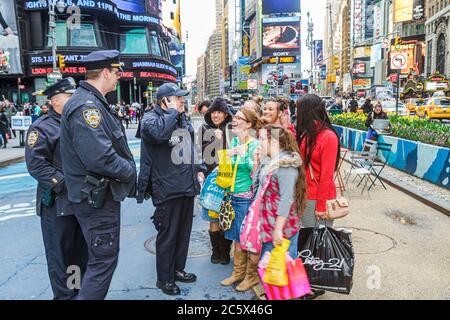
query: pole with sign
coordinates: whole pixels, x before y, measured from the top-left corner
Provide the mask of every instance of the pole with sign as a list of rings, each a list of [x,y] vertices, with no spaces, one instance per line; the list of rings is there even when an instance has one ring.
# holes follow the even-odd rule
[[[402,52],[392,52],[391,57],[391,70],[396,70],[397,72],[397,83],[396,104],[396,117],[398,114],[399,97],[400,93],[400,76],[401,70],[405,67],[407,62],[407,58],[406,53]]]

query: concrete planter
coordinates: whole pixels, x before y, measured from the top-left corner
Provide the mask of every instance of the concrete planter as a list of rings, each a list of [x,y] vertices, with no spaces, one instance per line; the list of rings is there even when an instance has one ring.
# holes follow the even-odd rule
[[[450,149],[404,139],[390,136],[380,136],[378,141],[392,144],[392,150],[388,160],[388,165],[402,171],[428,181],[439,186],[450,190]],[[367,132],[337,125],[333,125],[341,138],[342,146],[352,150],[361,150],[365,140]],[[384,152],[383,157],[388,155]]]

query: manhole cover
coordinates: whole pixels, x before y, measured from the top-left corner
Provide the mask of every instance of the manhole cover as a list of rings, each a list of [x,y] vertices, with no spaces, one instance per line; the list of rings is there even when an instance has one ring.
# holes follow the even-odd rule
[[[207,256],[211,255],[210,243],[208,231],[204,230],[205,231],[192,231],[190,241],[188,255],[191,258]],[[156,254],[156,249],[155,245],[156,241],[156,235],[147,240],[144,244],[146,250],[152,254]]]
[[[379,254],[387,252],[391,250],[397,246],[397,242],[391,237],[387,235],[371,230],[352,227],[341,227],[352,231],[352,240],[355,254],[365,255],[370,254]]]

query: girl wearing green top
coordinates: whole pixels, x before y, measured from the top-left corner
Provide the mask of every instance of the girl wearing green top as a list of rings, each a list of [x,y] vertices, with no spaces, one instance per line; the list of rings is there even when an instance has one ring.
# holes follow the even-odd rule
[[[233,118],[232,125],[232,132],[236,137],[232,140],[230,152],[233,168],[238,161],[234,186],[231,190],[227,190],[232,193],[232,205],[235,212],[235,218],[232,224],[231,229],[225,232],[225,238],[234,241],[234,269],[232,275],[220,283],[225,286],[229,286],[235,283],[242,281],[236,288],[237,291],[245,291],[250,289],[258,283],[257,264],[253,264],[248,258],[247,252],[242,250],[240,243],[240,236],[241,226],[249,210],[253,198],[251,173],[254,165],[254,153],[259,143],[256,137],[256,132],[261,126],[259,115],[253,111],[242,107]]]

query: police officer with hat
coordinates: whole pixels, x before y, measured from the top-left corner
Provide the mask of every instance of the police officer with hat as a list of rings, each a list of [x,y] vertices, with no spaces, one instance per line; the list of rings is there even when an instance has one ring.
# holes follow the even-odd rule
[[[141,164],[139,178],[137,199],[139,203],[150,196],[156,209],[152,218],[158,232],[156,242],[157,287],[164,293],[170,295],[180,295],[180,289],[175,282],[196,282],[196,274],[185,272],[189,244],[193,220],[194,198],[200,191],[199,177],[202,181],[207,168],[195,158],[194,145],[194,129],[187,119],[185,113],[184,97],[189,93],[171,83],[167,83],[160,86],[156,94],[157,103],[152,111],[145,114],[141,122]]]
[[[45,90],[42,94],[46,96],[51,102],[52,107],[47,114],[34,122],[29,128],[25,152],[26,162],[29,173],[38,181],[36,205],[38,214],[41,218],[41,226],[50,280],[54,299],[61,300],[72,299],[77,293],[76,283],[67,282],[73,271],[81,279],[87,263],[87,250],[86,243],[68,198],[66,183],[63,173],[60,149],[60,134],[61,116],[64,106],[76,89],[75,82],[71,77],[59,81]]]
[[[114,91],[120,78],[121,64],[119,60],[119,51],[114,50],[92,52],[81,62],[86,68],[86,81],[81,81],[79,87],[67,104],[62,117],[61,148],[64,172],[70,200],[73,204],[75,214],[88,244],[89,260],[77,299],[97,300],[104,299],[108,291],[112,277],[118,261],[119,247],[121,202],[127,197],[135,197],[136,189],[136,166],[131,152],[128,146],[125,130],[115,112],[110,107],[105,97],[107,93]]]

